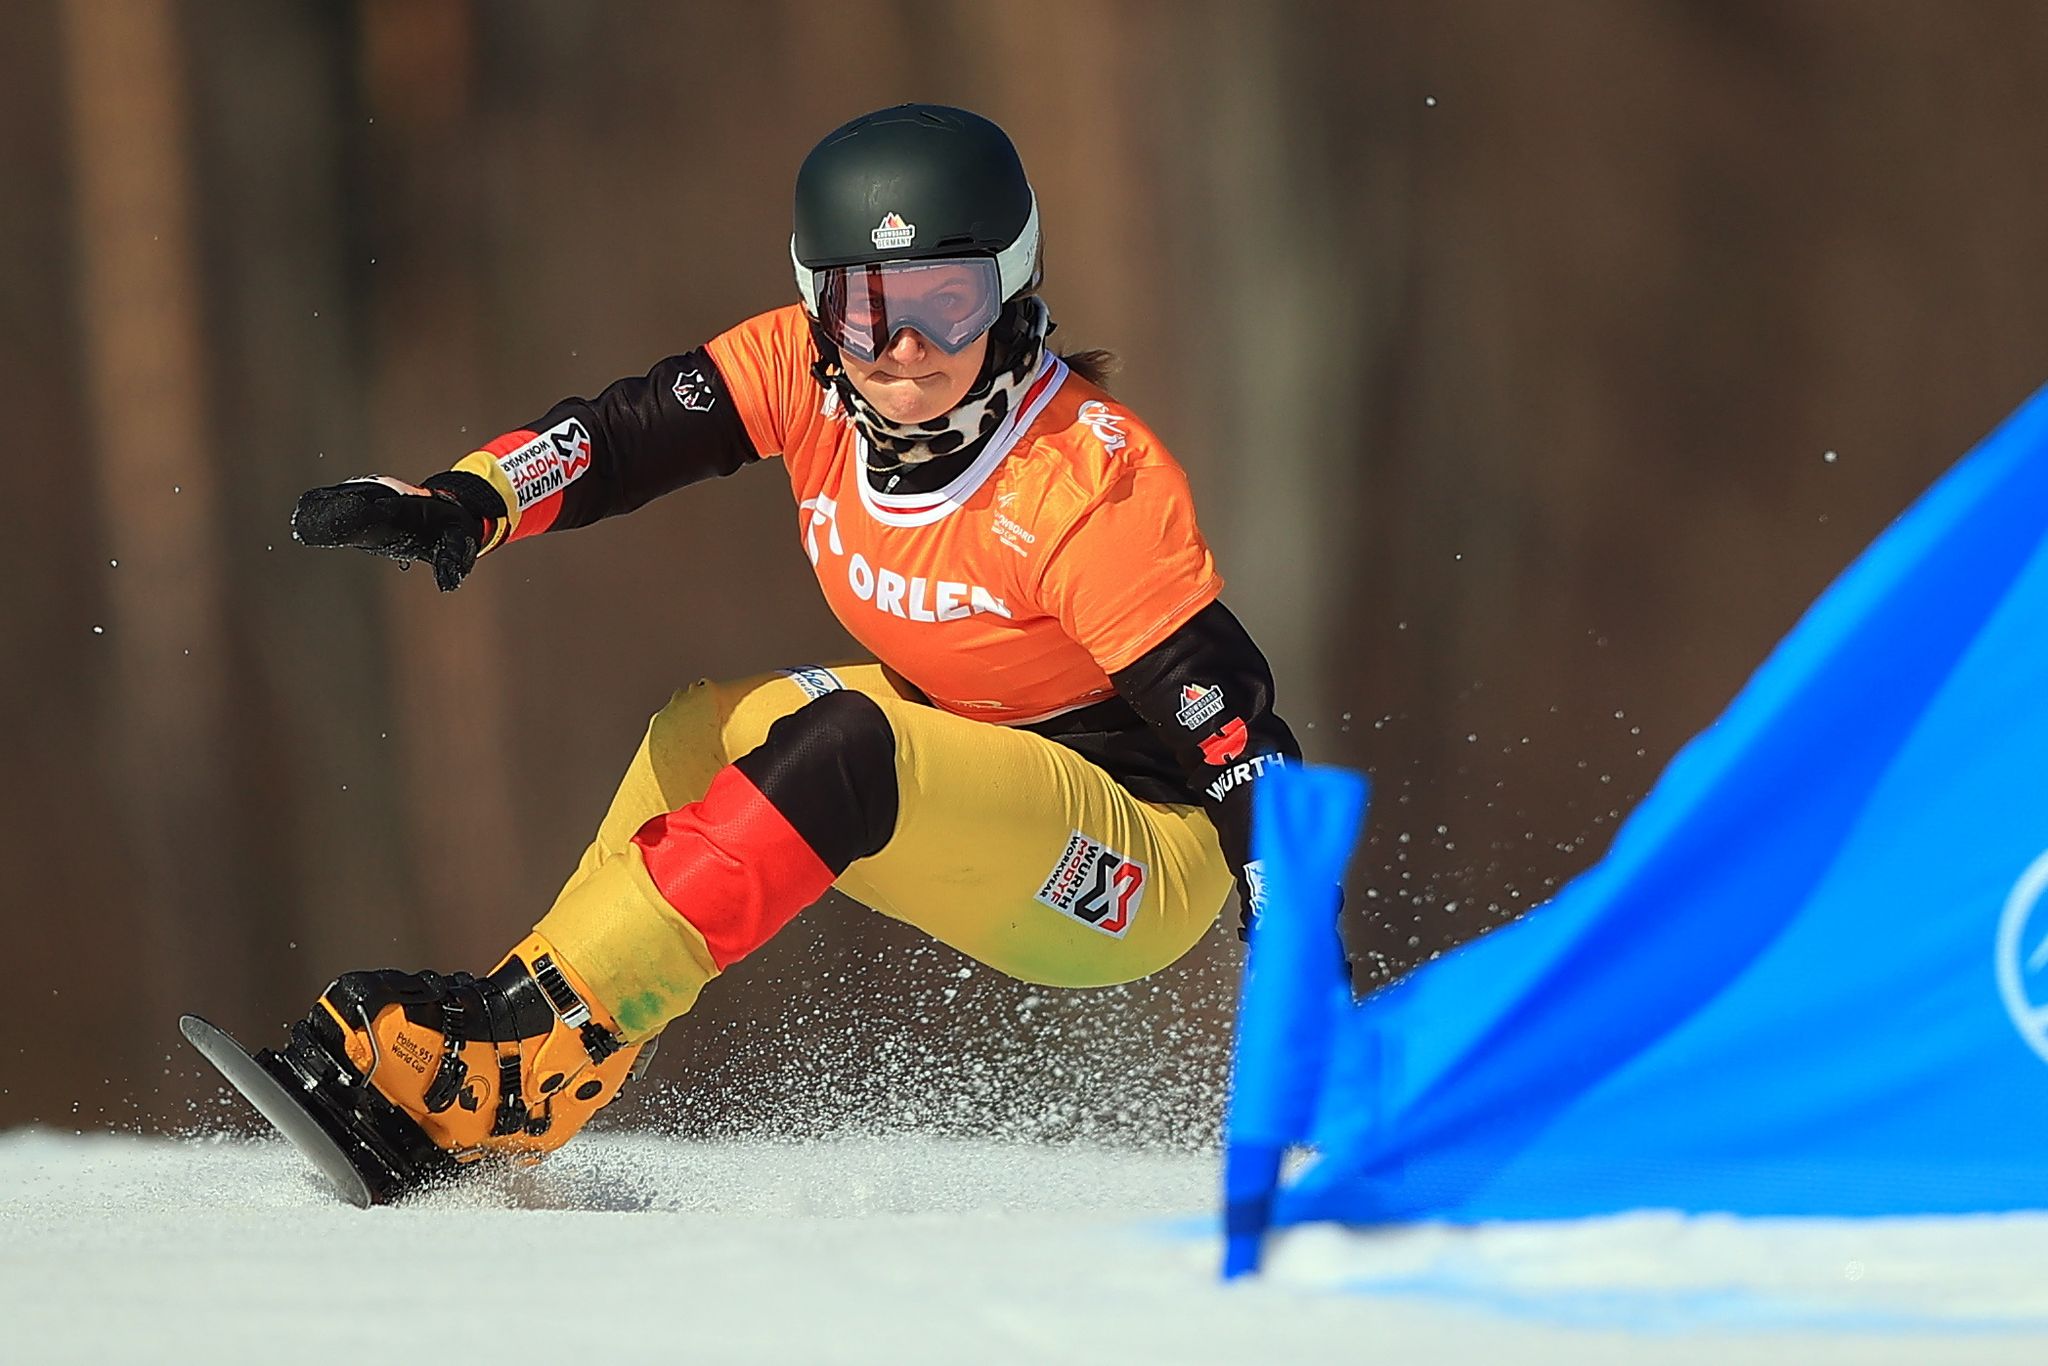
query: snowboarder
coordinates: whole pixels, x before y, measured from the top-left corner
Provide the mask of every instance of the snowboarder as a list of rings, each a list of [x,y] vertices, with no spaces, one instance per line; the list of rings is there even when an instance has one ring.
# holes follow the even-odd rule
[[[551,1151],[615,1096],[664,1024],[690,1009],[703,987],[833,887],[1017,979],[1068,988],[1126,982],[1165,967],[1198,941],[1237,885],[1245,923],[1259,909],[1259,868],[1248,860],[1250,784],[1300,752],[1273,704],[1269,665],[1229,609],[1182,470],[1148,428],[1100,386],[1099,354],[1055,355],[1041,280],[1039,208],[1011,140],[991,121],[957,108],[903,104],[832,131],[797,174],[791,252],[800,303],[768,311],[589,400],[569,399],[417,485],[379,476],[308,491],[293,513],[296,539],[429,563],[443,591],[514,542],[630,511],[683,485],[781,458],[798,510],[798,536],[834,614],[874,658],[686,687],[656,714],[581,862],[532,932],[488,975],[354,971],[332,983],[282,1055],[327,1128],[372,1137],[383,1168],[367,1175],[379,1199],[484,1154]]]

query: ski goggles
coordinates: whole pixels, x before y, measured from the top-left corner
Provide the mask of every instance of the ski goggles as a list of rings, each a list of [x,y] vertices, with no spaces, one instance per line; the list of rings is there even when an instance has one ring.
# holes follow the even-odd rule
[[[875,362],[900,330],[911,328],[948,355],[958,354],[991,327],[1001,312],[1002,294],[998,262],[992,257],[978,256],[841,266],[817,271],[814,276],[818,317],[833,344],[865,363]]]

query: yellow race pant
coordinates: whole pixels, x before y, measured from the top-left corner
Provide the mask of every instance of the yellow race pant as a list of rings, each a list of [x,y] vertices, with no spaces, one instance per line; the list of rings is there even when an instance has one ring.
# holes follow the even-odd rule
[[[880,852],[848,865],[833,885],[853,899],[921,930],[1000,972],[1025,981],[1063,987],[1103,986],[1146,976],[1180,957],[1203,935],[1230,894],[1231,878],[1210,821],[1198,806],[1141,802],[1094,764],[1040,735],[939,712],[874,663],[697,684],[676,694],[653,719],[596,835],[538,929],[616,1016],[629,1040],[646,1037],[689,1008],[717,967],[688,917],[694,908],[670,906],[653,885],[632,838],[649,819],[699,800],[723,765],[759,746],[771,725],[833,684],[868,695],[882,708],[894,734],[899,807],[894,835]]]

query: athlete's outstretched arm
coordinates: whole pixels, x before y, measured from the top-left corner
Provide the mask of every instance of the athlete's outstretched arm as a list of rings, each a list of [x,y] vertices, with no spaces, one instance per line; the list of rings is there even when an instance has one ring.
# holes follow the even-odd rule
[[[1120,694],[1166,744],[1201,795],[1239,888],[1241,908],[1240,935],[1245,934],[1262,901],[1257,866],[1250,861],[1252,785],[1269,767],[1300,759],[1300,749],[1289,727],[1273,710],[1274,683],[1266,659],[1239,620],[1219,601],[1211,601],[1151,649],[1110,677]]]
[[[618,380],[592,399],[565,398],[534,422],[503,435],[417,486],[383,477],[352,480],[304,494],[293,516],[294,535],[305,544],[362,548],[406,562],[429,560],[442,590],[454,588],[481,554],[505,542],[626,512],[684,485],[731,473],[759,457],[719,371],[702,347],[658,362],[645,376]]]
[[[570,398],[556,404],[532,424],[501,436],[456,464],[455,471],[473,474],[491,484],[509,511],[504,540],[590,524],[607,516],[628,512],[685,485],[732,473],[758,458],[718,369],[702,347],[658,362],[644,377],[622,379],[606,387],[595,399]]]

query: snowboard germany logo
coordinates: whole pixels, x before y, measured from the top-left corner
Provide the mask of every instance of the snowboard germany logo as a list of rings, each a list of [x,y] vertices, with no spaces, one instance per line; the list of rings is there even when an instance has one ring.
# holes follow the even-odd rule
[[[893,211],[884,215],[877,227],[870,232],[871,239],[877,249],[895,249],[909,246],[915,240],[916,226],[909,223],[898,213]]]

